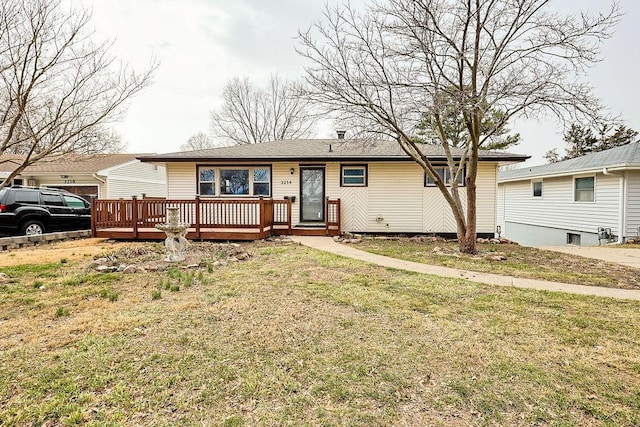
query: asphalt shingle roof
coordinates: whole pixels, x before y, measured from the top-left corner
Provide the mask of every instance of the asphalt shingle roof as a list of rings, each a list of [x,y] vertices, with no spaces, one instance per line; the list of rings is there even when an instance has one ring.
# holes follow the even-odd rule
[[[411,160],[396,142],[379,140],[374,141],[327,139],[308,139],[304,140],[286,140],[247,145],[240,145],[193,151],[188,151],[137,157],[143,161],[170,162],[213,161],[218,160],[249,161],[294,161],[307,160],[326,161],[363,160],[396,161]],[[493,151],[481,150],[480,155],[481,160],[510,161],[523,161],[530,156]],[[446,158],[442,147],[435,145],[424,145],[424,153],[431,158]],[[462,150],[454,150],[454,156],[462,155]]]
[[[31,174],[82,173],[93,173],[134,160],[143,154],[119,153],[114,154],[78,155],[68,156],[63,160],[37,163],[29,166],[21,173],[24,175]],[[0,161],[5,160],[9,160],[0,164],[0,172],[9,172],[13,171],[23,157],[16,155],[5,155],[0,157]]]
[[[498,182],[536,178],[552,175],[558,175],[594,171],[604,168],[640,166],[640,143],[636,142],[622,146],[599,152],[592,153],[579,157],[554,163],[539,166],[529,167],[499,172]]]

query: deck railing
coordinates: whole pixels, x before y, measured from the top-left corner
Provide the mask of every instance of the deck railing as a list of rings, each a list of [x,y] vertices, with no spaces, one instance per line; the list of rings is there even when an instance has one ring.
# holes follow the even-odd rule
[[[207,239],[260,239],[275,234],[303,234],[318,231],[292,228],[292,199],[276,200],[269,198],[239,199],[201,199],[197,197],[191,200],[146,199],[112,200],[93,199],[92,204],[92,236],[132,239],[143,238],[155,239],[164,238],[164,233],[156,229],[156,225],[166,223],[167,207],[178,207],[180,216],[179,221],[190,225],[188,237]],[[325,235],[336,235],[340,233],[340,200],[327,200],[325,204]]]
[[[285,234],[290,234],[292,213],[291,200],[274,200],[270,198],[248,199],[202,199],[198,198],[191,200],[143,199],[133,198],[129,200],[106,200],[94,199],[92,203],[92,232],[95,237],[101,229],[130,229],[132,238],[138,238],[141,232],[148,234],[156,232],[155,226],[166,221],[167,207],[178,207],[180,215],[179,221],[190,224],[190,237],[214,238],[216,232],[220,235],[231,236],[235,232],[241,238],[251,237],[262,238],[270,236],[276,228]]]

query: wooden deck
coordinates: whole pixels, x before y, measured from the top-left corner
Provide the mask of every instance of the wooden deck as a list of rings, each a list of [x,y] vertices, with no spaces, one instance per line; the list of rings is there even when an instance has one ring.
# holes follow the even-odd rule
[[[107,200],[93,199],[92,204],[92,223],[91,228],[93,236],[119,239],[162,240],[166,238],[166,234],[154,227],[166,222],[167,207],[180,207],[180,222],[190,224],[186,238],[208,240],[254,240],[261,239],[274,235],[323,235],[334,236],[340,234],[340,200],[325,200],[325,223],[319,227],[292,227],[292,203],[290,199],[278,200],[269,198],[249,199],[203,199],[197,198],[193,200],[138,199],[134,198],[129,200]]]

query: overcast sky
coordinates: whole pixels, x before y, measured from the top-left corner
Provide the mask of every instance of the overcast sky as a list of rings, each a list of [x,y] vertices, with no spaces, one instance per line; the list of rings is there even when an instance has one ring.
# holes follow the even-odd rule
[[[306,28],[321,16],[325,0],[72,0],[93,7],[93,23],[100,34],[117,38],[113,53],[142,68],[154,57],[160,62],[153,84],[132,101],[126,120],[117,127],[131,152],[175,152],[192,134],[209,129],[209,111],[219,103],[223,84],[233,76],[247,76],[257,83],[266,82],[272,72],[292,79],[302,75],[304,63],[294,50],[297,30]],[[604,60],[589,73],[589,80],[612,113],[621,116],[630,127],[640,131],[640,109],[637,97],[638,66],[640,61],[640,2],[636,0],[619,0],[626,15],[604,47]],[[544,163],[542,156],[549,148],[563,147],[562,130],[551,118],[541,122],[520,120],[511,123],[511,128],[522,134],[523,142],[510,151],[532,155],[528,165]],[[608,0],[558,0],[559,7],[576,10],[595,11],[607,8]],[[333,137],[334,131],[325,127],[318,131],[317,137]],[[367,0],[356,0],[354,4],[364,4]]]

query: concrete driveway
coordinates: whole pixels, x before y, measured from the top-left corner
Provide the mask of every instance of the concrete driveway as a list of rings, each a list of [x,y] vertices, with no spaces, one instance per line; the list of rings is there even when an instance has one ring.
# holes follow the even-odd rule
[[[640,249],[630,248],[626,248],[623,246],[611,247],[613,246],[545,246],[538,248],[542,249],[556,251],[588,258],[596,259],[606,261],[640,269]]]

